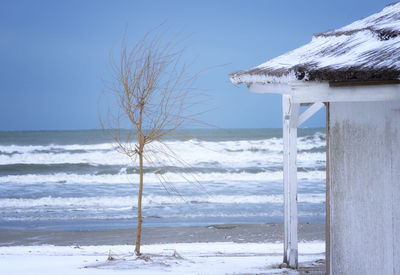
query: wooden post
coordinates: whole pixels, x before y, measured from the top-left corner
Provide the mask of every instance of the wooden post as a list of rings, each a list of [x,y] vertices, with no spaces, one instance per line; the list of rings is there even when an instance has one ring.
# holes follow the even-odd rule
[[[326,110],[326,232],[325,230],[326,246],[325,260],[326,268],[326,275],[330,275],[331,268],[330,265],[331,261],[330,260],[330,245],[331,247],[330,240],[330,174],[329,147],[330,125],[330,104],[328,101],[326,104],[325,102]]]
[[[298,265],[298,240],[297,233],[298,227],[297,204],[297,129],[300,105],[292,103],[290,95],[282,95],[283,119],[283,130],[284,152],[283,162],[284,186],[284,253],[283,262],[285,263],[291,268],[297,269]]]

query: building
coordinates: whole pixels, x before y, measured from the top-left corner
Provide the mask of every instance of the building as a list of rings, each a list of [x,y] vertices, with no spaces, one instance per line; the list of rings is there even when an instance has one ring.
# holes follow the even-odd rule
[[[400,274],[400,266],[397,262],[400,258],[400,2],[387,6],[380,12],[336,30],[314,35],[310,43],[253,68],[231,74],[230,79],[236,85],[245,83],[250,91],[260,93],[282,93],[283,115],[284,160],[284,262],[294,269],[298,267],[297,224],[297,128],[317,111],[326,105],[327,121],[327,181],[326,204],[326,256],[327,274]],[[304,112],[300,113],[300,106],[309,106]]]

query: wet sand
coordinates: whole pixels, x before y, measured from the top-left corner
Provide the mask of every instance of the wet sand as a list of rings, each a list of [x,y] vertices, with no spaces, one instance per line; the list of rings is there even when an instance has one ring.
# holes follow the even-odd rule
[[[142,233],[142,244],[179,243],[204,242],[229,242],[246,243],[283,242],[283,223],[268,223],[266,224],[231,224],[204,226],[186,227],[167,227],[143,228]],[[10,246],[41,245],[45,244],[58,245],[76,245],[80,246],[95,245],[113,245],[134,244],[136,236],[136,229],[98,230],[75,230],[71,231],[47,230],[16,230],[0,230],[0,246]],[[313,223],[299,223],[299,241],[304,241],[325,240],[325,224]]]

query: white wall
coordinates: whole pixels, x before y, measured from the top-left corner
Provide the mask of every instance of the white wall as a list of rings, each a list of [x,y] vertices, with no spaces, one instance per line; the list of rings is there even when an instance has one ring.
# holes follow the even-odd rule
[[[390,102],[342,103],[330,103],[330,133],[329,137],[330,171],[330,246],[331,274],[400,274],[400,106],[400,101]]]

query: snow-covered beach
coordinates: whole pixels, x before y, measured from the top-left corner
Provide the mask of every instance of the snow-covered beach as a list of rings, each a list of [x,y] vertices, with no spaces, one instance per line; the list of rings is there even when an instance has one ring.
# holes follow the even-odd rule
[[[143,241],[142,252],[145,258],[139,259],[134,256],[134,229],[108,230],[66,231],[54,230],[0,230],[0,274],[54,274],[55,270],[60,274],[215,274],[283,274],[294,271],[278,268],[282,261],[282,224],[278,223],[268,224],[236,224],[216,225],[200,227],[173,227],[145,228],[143,232]],[[325,257],[324,224],[317,224],[301,223],[299,235],[301,241],[299,248],[301,269],[323,270]],[[113,260],[108,260],[109,254]]]
[[[52,246],[48,245],[42,246],[26,246],[2,247],[0,254],[0,270],[2,274],[60,274],[176,274],[258,274],[262,273],[269,274],[298,274],[286,268],[282,269],[278,267],[282,260],[282,243],[249,243],[217,242],[215,243],[184,243],[143,245],[142,249],[144,253],[143,258],[137,258],[133,253],[134,247],[125,245],[113,246]],[[324,258],[324,242],[316,241],[317,242],[299,243],[301,267],[306,268],[320,269],[324,265],[319,260]]]
[[[282,261],[282,224],[268,224],[252,225],[219,225],[204,227],[182,227],[148,228],[144,230],[143,239],[145,243],[142,247],[143,258],[137,258],[134,254],[134,230],[78,231],[15,230],[11,231],[4,230],[0,231],[0,274],[54,274],[55,270],[59,274],[217,274],[288,274],[295,272],[278,266]],[[300,262],[301,269],[323,271],[325,254],[324,229],[324,224],[300,224],[300,236],[301,242],[299,246]]]

